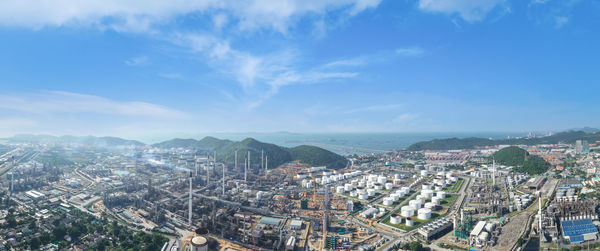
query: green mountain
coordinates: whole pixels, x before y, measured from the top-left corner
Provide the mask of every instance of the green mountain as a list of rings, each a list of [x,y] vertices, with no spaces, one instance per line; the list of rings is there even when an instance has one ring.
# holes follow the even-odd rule
[[[152,146],[160,148],[193,148],[210,152],[217,151],[217,160],[221,161],[234,162],[235,154],[237,150],[238,162],[242,164],[250,151],[250,161],[252,165],[259,165],[261,162],[261,150],[268,158],[268,162],[269,168],[274,168],[280,165],[296,160],[312,166],[318,166],[323,165],[333,169],[338,169],[346,166],[347,161],[344,157],[324,149],[317,147],[304,145],[291,148],[282,147],[274,144],[261,142],[252,138],[247,138],[238,142],[227,140],[223,140],[212,137],[206,137],[200,140],[188,139],[175,139],[155,144]]]
[[[457,138],[437,139],[426,141],[418,142],[409,146],[407,149],[411,151],[430,150],[443,150],[466,149],[472,149],[480,147],[499,145],[533,145],[542,144],[573,143],[577,140],[586,140],[591,143],[598,141],[600,141],[600,132],[592,133],[587,133],[583,131],[568,131],[555,134],[550,136],[531,138],[492,139],[478,138],[473,137],[469,138]]]
[[[532,175],[541,174],[547,171],[550,165],[549,163],[539,156],[531,155],[525,150],[521,148],[517,147],[507,147],[500,150],[493,154],[493,157],[496,161],[498,163],[509,166],[514,166],[514,170],[517,172],[526,173]]]
[[[85,136],[76,136],[66,135],[62,136],[42,135],[20,134],[6,139],[8,142],[15,143],[49,144],[79,144],[88,146],[105,147],[139,146],[145,145],[144,143],[134,140],[129,140],[116,137],[107,137]]]

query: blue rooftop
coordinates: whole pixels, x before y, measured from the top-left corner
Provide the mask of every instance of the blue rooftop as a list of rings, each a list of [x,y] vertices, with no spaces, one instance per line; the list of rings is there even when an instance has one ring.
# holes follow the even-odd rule
[[[585,219],[581,220],[561,221],[561,226],[564,236],[569,238],[572,243],[581,243],[584,239],[583,234],[589,234],[598,233],[598,229],[594,225],[590,219]]]

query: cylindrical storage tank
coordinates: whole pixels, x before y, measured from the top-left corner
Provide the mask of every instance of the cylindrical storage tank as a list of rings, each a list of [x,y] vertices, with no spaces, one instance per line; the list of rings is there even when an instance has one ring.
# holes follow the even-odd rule
[[[484,231],[479,235],[479,239],[482,241],[487,241],[489,238],[489,233]]]
[[[437,197],[438,197],[442,199],[446,197],[446,192],[444,191],[439,191],[436,193]]]
[[[375,194],[375,190],[373,189],[367,189],[367,192],[368,196],[374,196]]]
[[[417,208],[421,208],[421,202],[417,200],[411,200],[410,202],[409,200],[409,205],[414,208],[419,209]]]
[[[427,220],[431,218],[431,209],[423,208],[422,208],[418,210],[418,219],[423,220]]]
[[[440,205],[441,203],[441,199],[438,197],[433,197],[432,199],[432,203],[436,205]]]
[[[442,186],[435,186],[435,191],[441,191],[442,190]]]
[[[256,195],[256,199],[259,200],[261,200],[263,195],[263,191],[258,191]]]
[[[368,199],[368,194],[364,193],[360,194],[359,195],[359,199],[365,200]]]
[[[371,174],[368,176],[368,180],[372,182],[376,182],[377,180],[377,175]]]
[[[392,201],[396,202],[397,201],[399,200],[400,196],[397,194],[392,194],[391,197]]]
[[[421,204],[425,203],[426,199],[425,196],[421,195],[417,195],[415,199],[416,200],[420,202]]]
[[[421,170],[421,176],[427,176],[428,175],[428,171],[426,170]]]
[[[406,217],[405,224],[406,226],[410,226],[409,227],[414,225],[413,219],[409,217],[407,219]]]
[[[409,217],[413,216],[415,212],[415,208],[411,206],[403,206],[401,209],[401,215],[404,217]]]
[[[202,236],[196,236],[191,240],[192,250],[193,251],[208,251],[208,242],[206,238]]]
[[[351,197],[357,197],[358,196],[358,192],[354,190],[355,191],[351,191],[350,194]]]
[[[390,223],[393,224],[398,225],[396,224],[401,224],[401,219],[402,219],[400,215],[396,214],[392,214],[390,217]]]
[[[341,194],[342,193],[346,192],[345,191],[344,186],[337,186],[336,188],[336,192]]]
[[[394,174],[394,179],[400,179],[400,174]]]
[[[344,185],[344,188],[346,192],[348,192],[352,190],[353,189],[353,185],[349,183],[348,183]]]
[[[431,202],[427,202],[426,204],[425,202],[424,208],[425,208],[429,209],[434,210],[436,206],[437,205]]]
[[[380,176],[377,178],[377,182],[380,183],[386,183],[387,180],[385,176]]]
[[[431,190],[422,190],[421,194],[426,198],[430,198],[433,197],[433,193],[435,193]]]
[[[486,231],[491,232],[493,232],[495,229],[495,225],[491,223],[487,223],[485,226]]]
[[[408,187],[402,187],[401,190],[402,191],[406,192],[404,193],[409,193],[410,192],[410,188]]]
[[[388,190],[392,189],[393,188],[393,184],[391,183],[385,183],[385,189]]]
[[[366,190],[364,189],[357,189],[357,192],[360,194],[366,193]]]
[[[383,199],[383,205],[388,206],[392,205],[393,204],[393,200],[391,198],[387,197]]]
[[[377,184],[374,186],[375,190],[382,190],[383,188],[384,187],[380,184]]]
[[[431,184],[423,184],[422,186],[422,190],[431,190],[432,186]]]
[[[360,188],[364,188],[366,186],[366,182],[364,181],[359,181],[358,184],[359,189]]]

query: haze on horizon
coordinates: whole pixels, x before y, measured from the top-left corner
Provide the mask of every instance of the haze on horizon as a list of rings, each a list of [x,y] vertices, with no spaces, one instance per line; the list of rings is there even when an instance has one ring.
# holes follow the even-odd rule
[[[0,138],[22,133],[65,135],[107,135],[141,139],[150,135],[195,135],[213,132],[452,132],[487,131],[505,132],[554,131],[600,125],[597,109],[600,105],[597,63],[600,53],[599,19],[600,3],[592,0],[563,1],[555,0],[408,0],[234,1],[101,1],[56,1],[10,0],[0,4],[0,129]]]

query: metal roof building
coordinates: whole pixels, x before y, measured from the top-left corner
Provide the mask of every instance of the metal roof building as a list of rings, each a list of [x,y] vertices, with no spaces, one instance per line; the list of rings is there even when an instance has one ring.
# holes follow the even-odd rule
[[[277,218],[267,217],[262,217],[260,221],[261,224],[276,226],[279,226],[281,222],[281,220]]]
[[[598,230],[593,223],[591,219],[582,219],[584,220],[579,220],[561,221],[561,227],[564,237],[570,240],[570,242],[575,244],[590,240],[596,240],[597,238]]]

